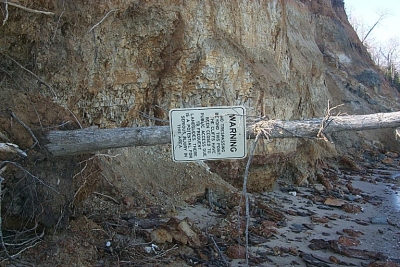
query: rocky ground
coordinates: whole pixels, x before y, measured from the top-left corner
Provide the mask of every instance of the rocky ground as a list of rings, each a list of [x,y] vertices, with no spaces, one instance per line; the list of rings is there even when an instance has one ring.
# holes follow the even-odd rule
[[[304,187],[297,187],[287,181],[279,180],[274,191],[250,195],[249,199],[251,215],[248,232],[249,252],[248,265],[256,266],[400,266],[400,156],[389,152],[385,154],[364,153],[364,162],[357,164],[348,157],[342,159],[341,168],[321,163],[321,171],[317,182]],[[47,234],[28,246],[14,258],[18,261],[3,260],[2,266],[95,266],[245,266],[245,204],[240,192],[234,193],[227,198],[220,199],[209,189],[204,196],[194,198],[186,205],[169,209],[156,205],[145,208],[138,206],[127,209],[119,208],[127,204],[100,193],[92,195],[91,203],[101,202],[104,213],[93,213],[77,217],[71,221],[69,229]],[[31,240],[20,233],[20,241]],[[5,232],[5,243],[10,242]]]

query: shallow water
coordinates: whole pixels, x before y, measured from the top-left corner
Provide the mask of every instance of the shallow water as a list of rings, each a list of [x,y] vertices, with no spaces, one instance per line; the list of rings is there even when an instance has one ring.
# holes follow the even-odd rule
[[[362,190],[364,195],[378,199],[382,203],[379,205],[374,205],[368,204],[364,205],[365,209],[363,213],[367,213],[369,218],[386,219],[388,223],[384,224],[376,224],[377,228],[381,234],[376,236],[380,241],[376,243],[372,241],[369,245],[370,250],[385,252],[392,259],[400,259],[400,236],[399,232],[400,222],[400,172],[396,171],[391,174],[383,176],[378,170],[376,177],[371,177],[382,181],[375,183],[371,183],[359,180],[360,177],[354,177],[353,185],[354,187]],[[393,177],[397,179],[390,179]]]

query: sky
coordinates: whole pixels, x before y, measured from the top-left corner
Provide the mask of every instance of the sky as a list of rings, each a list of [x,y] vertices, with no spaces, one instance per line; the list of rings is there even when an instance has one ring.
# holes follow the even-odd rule
[[[362,21],[367,27],[369,30],[375,23],[379,17],[379,12],[384,12],[389,15],[385,18],[376,26],[367,39],[372,37],[376,42],[380,42],[385,43],[391,38],[395,37],[400,40],[400,0],[344,0],[346,11],[349,17],[354,16],[358,21]]]

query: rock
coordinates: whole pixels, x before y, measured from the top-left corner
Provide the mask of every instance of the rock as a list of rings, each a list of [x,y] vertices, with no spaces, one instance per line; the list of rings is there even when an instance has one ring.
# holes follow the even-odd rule
[[[292,224],[290,228],[292,231],[292,232],[299,233],[303,231],[304,230],[304,226],[300,224]]]
[[[128,222],[135,226],[139,227],[143,229],[151,229],[155,227],[158,227],[160,223],[160,221],[156,219],[142,219],[132,218],[128,220]]]
[[[190,226],[186,220],[182,220],[178,225],[178,229],[182,231],[188,238],[190,243],[195,246],[198,247],[201,245],[200,240],[198,234],[194,231],[193,231],[191,226]]]
[[[186,234],[179,231],[173,231],[172,234],[173,238],[175,241],[184,245],[187,245],[189,240],[188,236]]]
[[[227,256],[232,259],[244,259],[246,254],[245,248],[242,246],[235,244],[236,245],[232,245],[227,248],[226,253]]]
[[[324,185],[327,190],[332,190],[333,188],[332,182],[324,175],[320,173],[318,173],[317,176],[318,181],[319,181]]]
[[[340,236],[338,240],[338,243],[344,246],[357,246],[361,244],[362,243],[358,240],[352,237]]]
[[[319,191],[320,192],[324,191],[325,189],[326,191],[326,187],[324,185],[320,184],[314,184],[313,186],[315,190]]]
[[[313,250],[318,250],[325,249],[329,248],[329,241],[326,241],[322,239],[313,239],[309,242],[312,244],[309,244],[309,248]]]
[[[353,201],[361,197],[362,196],[350,194],[347,196],[347,198],[349,201]]]
[[[346,168],[355,171],[360,171],[363,169],[355,162],[354,158],[348,155],[343,155],[339,162],[344,168]]]
[[[389,225],[394,226],[398,226],[396,222],[397,221],[394,221],[388,218],[387,221]]]
[[[292,255],[296,255],[295,256],[299,255],[299,252],[297,248],[293,247],[289,247],[289,249],[288,253]]]
[[[333,256],[330,256],[329,259],[332,263],[339,264],[341,263],[341,259],[340,261],[337,257]]]
[[[317,207],[318,209],[327,210],[333,210],[333,208],[329,206],[325,205],[318,205]]]
[[[343,232],[352,237],[358,237],[362,235],[364,235],[364,233],[358,230],[350,229],[343,229]]]
[[[365,221],[366,220],[357,219],[355,220],[354,221],[358,224],[366,226],[369,225],[369,222]]]
[[[264,220],[260,225],[255,227],[251,227],[250,230],[252,232],[259,236],[266,237],[271,237],[279,233],[276,228],[276,223],[268,220]]]
[[[394,180],[399,179],[400,179],[400,173],[395,173],[391,175],[390,178]]]
[[[388,261],[377,261],[372,263],[368,265],[366,266],[368,267],[400,267],[400,264],[394,262]]]
[[[359,249],[351,248],[344,246],[340,246],[339,248],[335,247],[335,252],[343,255],[348,257],[361,259],[366,260],[370,259],[385,260],[389,258],[386,255],[381,252],[371,251],[363,249],[364,250]]]
[[[302,253],[304,254],[301,254],[302,259],[308,264],[309,264],[313,266],[320,267],[330,267],[330,265],[314,257],[310,254]]]
[[[368,70],[365,70],[356,76],[355,77],[358,81],[366,86],[373,88],[377,87],[378,89],[382,83],[382,81],[378,73],[370,69],[366,69]]]
[[[346,185],[346,186],[351,194],[355,195],[359,195],[361,194],[361,190],[360,189],[354,188],[351,182],[348,182]]]
[[[315,224],[310,224],[304,223],[303,226],[304,226],[310,230],[314,230],[315,228]]]
[[[357,214],[355,213],[360,213],[362,210],[360,206],[351,204],[345,204],[342,206],[342,210],[346,211],[344,212],[352,213]]]
[[[336,199],[331,198],[327,198],[324,203],[326,205],[336,207],[341,207],[345,204],[347,203],[347,202],[341,199],[334,198]]]
[[[151,237],[152,241],[156,243],[161,244],[168,242],[171,243],[173,239],[173,237],[170,233],[170,232],[163,228],[159,228],[154,230],[151,232]]]
[[[393,164],[393,158],[385,157],[387,158],[382,159],[381,161],[382,163],[390,165]]]
[[[314,214],[313,212],[309,212],[297,211],[297,216],[305,217],[310,216]]]
[[[375,217],[371,218],[371,224],[388,224],[388,221],[387,217]]]
[[[298,215],[297,211],[293,210],[289,209],[291,210],[286,210],[286,212],[288,215],[297,216]]]
[[[399,154],[394,152],[389,152],[391,151],[385,153],[386,156],[391,158],[395,158],[399,157]]]
[[[330,221],[329,218],[328,218],[325,216],[321,217],[314,215],[315,216],[311,216],[311,218],[312,222],[319,223],[326,223]]]

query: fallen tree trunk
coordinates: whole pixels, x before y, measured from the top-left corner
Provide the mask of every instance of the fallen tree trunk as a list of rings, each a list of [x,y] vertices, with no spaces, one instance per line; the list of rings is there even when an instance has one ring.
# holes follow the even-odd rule
[[[45,146],[52,155],[56,156],[62,156],[95,152],[101,150],[115,148],[137,146],[148,146],[171,143],[170,126],[152,126],[150,127],[122,128],[108,129],[87,129],[67,131],[51,131],[46,134],[46,142]],[[367,115],[338,116],[314,119],[292,121],[270,120],[262,120],[248,123],[247,128],[247,137],[254,138],[260,130],[270,138],[322,138],[325,134],[334,132],[368,130],[400,127],[400,112],[393,112],[389,113],[379,113]]]

